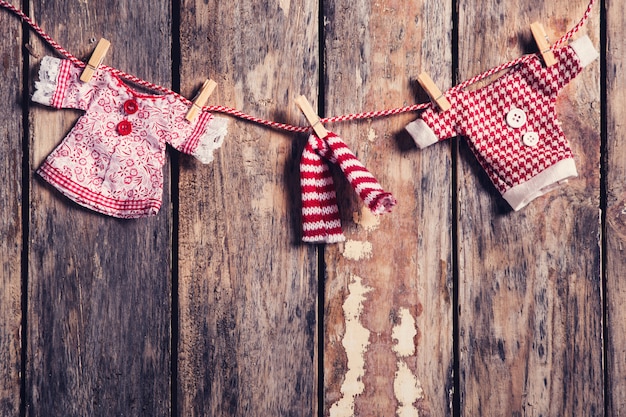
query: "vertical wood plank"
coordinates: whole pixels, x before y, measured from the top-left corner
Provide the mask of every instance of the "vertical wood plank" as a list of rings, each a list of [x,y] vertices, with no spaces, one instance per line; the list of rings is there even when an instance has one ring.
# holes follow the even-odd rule
[[[411,114],[384,119],[327,126],[341,137],[385,188],[399,200],[392,213],[374,217],[341,176],[335,176],[339,205],[346,242],[326,246],[326,256],[324,361],[325,377],[324,415],[339,416],[450,415],[453,389],[451,226],[451,169],[450,146],[444,146],[418,151],[403,129],[416,115]],[[391,0],[351,2],[336,0],[324,2],[325,112],[327,116],[397,107],[427,100],[415,81],[418,74],[425,70],[442,85],[450,85],[452,16],[452,3],[445,1],[404,2]]]
[[[178,413],[182,416],[287,416],[316,415],[317,334],[316,319],[317,267],[316,248],[300,244],[299,156],[304,145],[304,136],[282,133],[231,118],[224,145],[215,154],[215,160],[206,167],[187,157],[181,157],[180,181],[179,274]],[[205,78],[211,77],[219,84],[209,103],[229,106],[269,119],[299,123],[302,119],[293,101],[299,94],[314,95],[318,83],[317,4],[309,0],[278,1],[181,1],[181,90],[190,98]]]
[[[21,256],[23,231],[22,226],[22,143],[23,131],[21,106],[22,102],[22,56],[21,51],[22,39],[21,26],[19,20],[4,12],[0,14],[0,38],[4,40],[0,46],[0,94],[3,112],[3,120],[0,126],[0,175],[2,181],[0,188],[0,283],[0,367],[0,416],[18,416],[20,404],[21,327]]]
[[[99,215],[79,207],[33,175],[32,182],[28,297],[27,410],[28,416],[84,416],[140,415],[161,416],[169,415],[171,406],[170,383],[171,245],[171,224],[168,171],[166,167],[166,188],[164,203],[158,216],[146,219],[121,220]],[[154,82],[169,85],[171,78],[170,1],[159,0],[146,3],[122,0],[102,2],[69,2],[61,1],[31,2],[31,11],[35,19],[62,45],[84,60],[88,58],[98,39],[104,36],[113,43],[105,59],[106,63]],[[33,104],[31,114],[32,133],[31,156],[33,172],[75,123],[79,113],[69,110],[54,110]],[[54,52],[32,38],[34,55],[31,73],[35,78],[41,56]]]
[[[564,89],[557,102],[557,113],[575,155],[579,177],[517,212],[511,211],[491,184],[463,141],[460,146],[459,169],[459,306],[461,413],[468,416],[535,415],[603,415],[602,326],[602,305],[600,277],[599,161],[600,157],[599,118],[599,64],[597,60]],[[553,41],[579,21],[587,1],[556,1],[539,5],[531,0],[519,0],[510,2],[461,0],[459,4],[459,74],[463,80],[523,53],[536,51],[529,29],[530,22],[540,20]],[[599,48],[598,11],[596,7],[592,21],[583,30],[590,35],[595,46]]]
[[[607,203],[606,216],[606,288],[607,318],[606,363],[608,377],[606,391],[609,406],[606,414],[613,416],[624,415],[626,411],[626,335],[624,331],[626,290],[623,283],[626,275],[626,261],[624,257],[624,248],[626,244],[626,189],[624,185],[626,170],[626,149],[623,143],[623,116],[626,109],[626,101],[623,93],[626,89],[626,81],[623,75],[626,64],[626,50],[622,34],[626,19],[626,12],[622,3],[610,0],[606,2],[606,17],[607,43],[605,52],[606,56],[606,104],[607,132],[606,161],[607,165],[606,176]]]

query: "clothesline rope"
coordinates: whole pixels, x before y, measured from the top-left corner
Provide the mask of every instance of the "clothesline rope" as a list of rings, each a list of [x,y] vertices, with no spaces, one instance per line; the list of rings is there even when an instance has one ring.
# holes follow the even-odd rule
[[[272,121],[247,114],[239,110],[224,106],[211,105],[203,107],[203,111],[216,112],[224,114],[279,130],[300,133],[311,131],[311,126],[298,126]],[[75,64],[84,68],[86,64],[77,58],[59,44],[49,35],[32,19],[20,9],[4,0],[0,0],[0,6],[14,13],[55,50]],[[321,118],[323,124],[386,117],[404,113],[422,110],[432,106],[432,103],[428,102],[388,110],[374,111]],[[525,55],[488,70],[469,79],[448,90],[445,94],[464,89],[476,83],[500,72],[518,65],[529,59],[534,55]],[[117,76],[139,86],[165,94],[173,94],[191,106],[192,102],[182,95],[167,88],[150,82],[112,67],[101,65]],[[591,13],[595,0],[590,0],[586,10],[579,22],[551,46],[552,50],[557,49],[570,40],[586,23]]]

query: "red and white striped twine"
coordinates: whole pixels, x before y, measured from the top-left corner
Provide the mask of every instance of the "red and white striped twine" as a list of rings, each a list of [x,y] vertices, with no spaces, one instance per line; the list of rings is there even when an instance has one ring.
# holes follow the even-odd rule
[[[311,131],[311,126],[296,126],[264,119],[247,114],[233,108],[222,106],[210,105],[202,107],[204,111],[216,112],[230,115],[237,118],[279,130],[300,133]],[[330,117],[321,119],[322,124],[386,117],[404,113],[422,110],[433,105],[429,102],[392,109],[359,113]],[[74,56],[55,41],[33,20],[16,7],[4,0],[0,0],[0,6],[12,12],[28,25],[45,41],[62,55],[80,67],[84,67],[85,63]],[[182,100],[190,106],[192,102],[182,95],[167,88],[142,79],[114,68],[103,65],[102,66],[119,77],[139,86],[165,94],[173,94]],[[533,55],[526,55],[500,65],[484,72],[461,83],[446,92],[450,93],[464,89],[499,72],[516,66],[529,59]],[[580,21],[552,45],[551,49],[557,49],[570,40],[586,23],[591,13],[595,0],[590,0],[586,10]]]

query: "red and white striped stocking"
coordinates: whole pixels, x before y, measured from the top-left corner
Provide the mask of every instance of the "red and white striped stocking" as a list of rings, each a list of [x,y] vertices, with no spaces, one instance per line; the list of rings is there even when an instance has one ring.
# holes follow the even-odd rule
[[[300,165],[302,201],[303,241],[315,243],[333,243],[346,240],[342,232],[334,185],[327,161],[337,164],[353,188],[372,212],[378,214],[389,212],[396,203],[395,199],[390,193],[385,192],[373,176],[357,158],[346,145],[343,140],[331,131],[323,140],[316,135],[311,135],[303,152]]]

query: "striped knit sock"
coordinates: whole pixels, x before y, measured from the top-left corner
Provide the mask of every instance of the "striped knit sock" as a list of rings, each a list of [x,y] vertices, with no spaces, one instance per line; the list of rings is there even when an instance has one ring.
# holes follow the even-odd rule
[[[338,164],[340,168],[353,188],[372,212],[376,214],[390,212],[396,201],[390,193],[385,192],[373,176],[357,159],[340,137],[331,132],[326,138],[321,139],[315,135],[311,135],[304,150],[300,164],[302,199],[303,241],[317,243],[333,243],[346,240],[342,232],[333,180],[327,164],[324,160]]]

